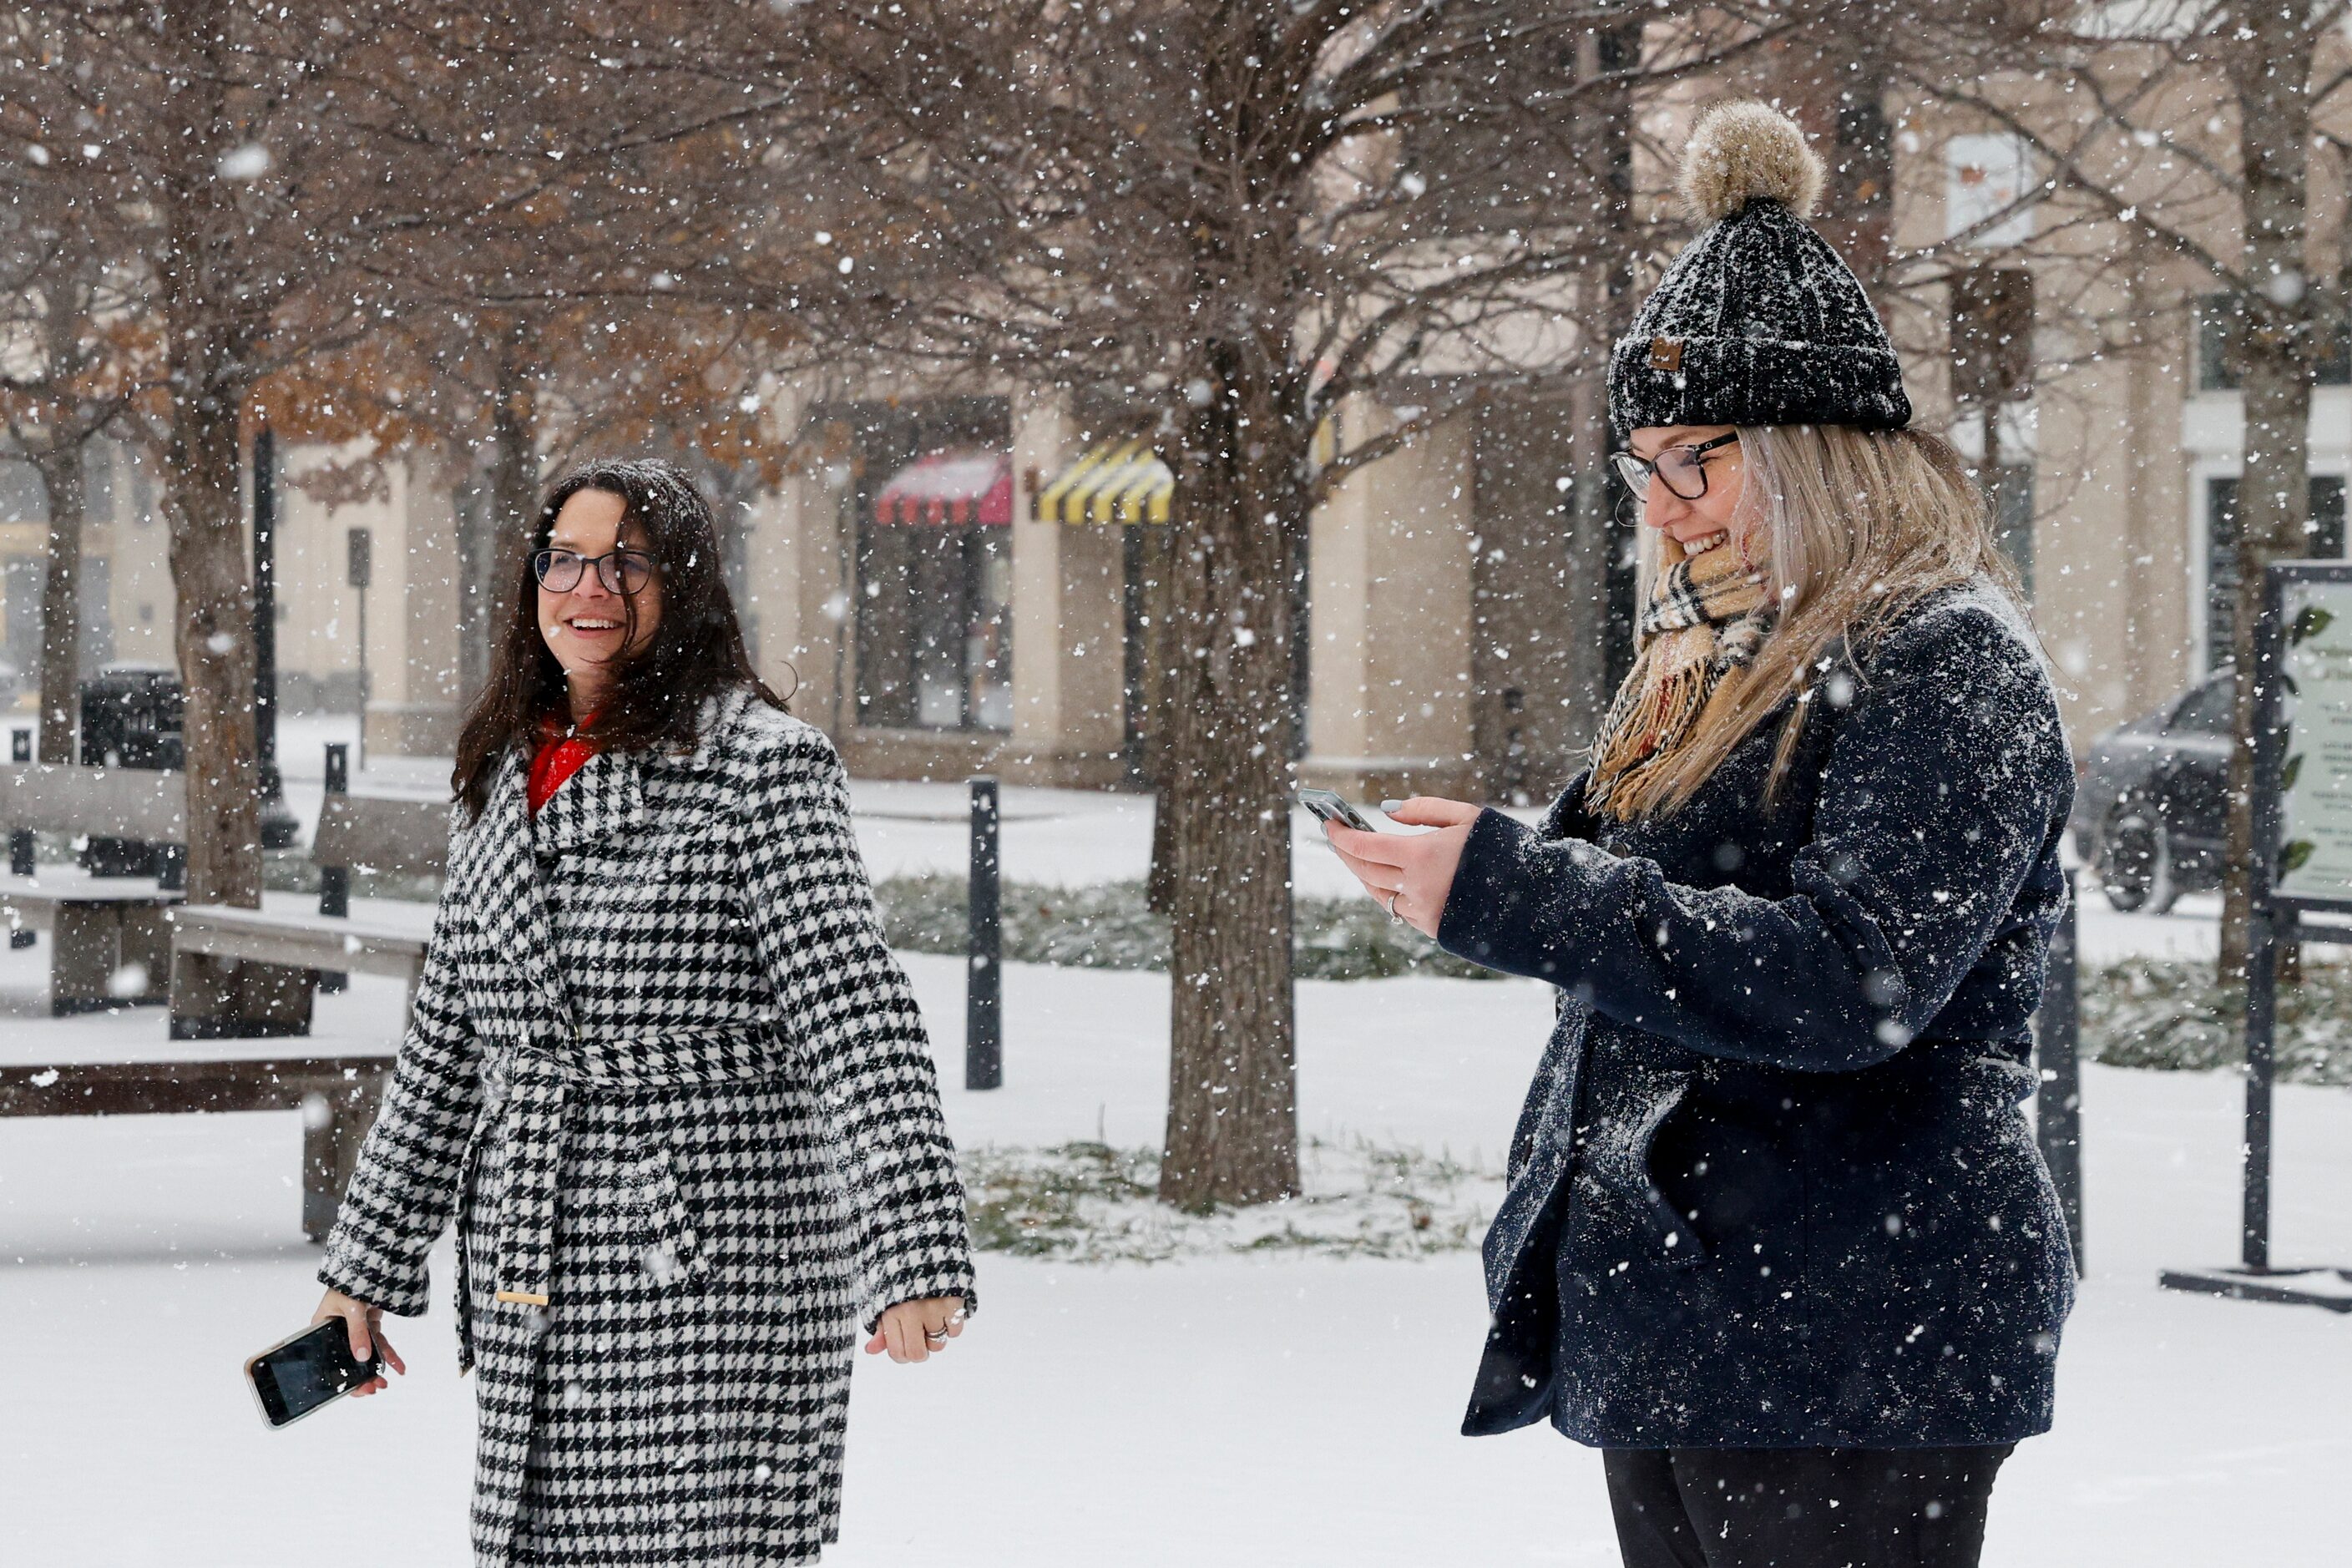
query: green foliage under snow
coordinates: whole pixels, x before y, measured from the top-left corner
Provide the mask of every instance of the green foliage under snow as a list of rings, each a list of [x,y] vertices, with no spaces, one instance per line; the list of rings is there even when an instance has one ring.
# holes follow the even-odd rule
[[[2242,989],[2216,984],[2215,966],[2209,963],[2138,958],[2081,971],[2079,988],[2083,1058],[2119,1067],[2175,1070],[2204,1070],[2242,1065],[2242,1056],[2231,1044],[2231,1023],[2242,1007]],[[2307,962],[2300,984],[2281,988],[2274,1050],[2276,1077],[2288,1081],[2336,1085],[2352,1084],[2352,965]]]
[[[1141,880],[1069,888],[1010,881],[1000,893],[1003,956],[1008,961],[1098,968],[1160,971],[1168,967],[1170,921],[1150,911]],[[1368,899],[1299,898],[1295,904],[1295,967],[1299,978],[1343,980],[1387,977],[1414,973],[1491,979],[1494,973],[1445,953],[1412,927],[1393,922]],[[888,941],[894,948],[960,955],[966,949],[968,910],[965,880],[957,877],[931,874],[885,879],[876,883],[876,893]]]

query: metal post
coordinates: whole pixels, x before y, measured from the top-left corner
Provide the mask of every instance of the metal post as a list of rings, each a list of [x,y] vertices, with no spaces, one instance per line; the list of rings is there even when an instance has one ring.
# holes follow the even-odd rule
[[[2260,1272],[2269,1269],[2273,1046],[2275,1027],[2279,914],[2273,899],[2280,835],[2279,799],[2284,739],[2279,689],[2284,656],[2284,581],[2275,570],[2267,573],[2254,638],[2255,721],[2253,736],[2252,864],[2250,868],[2244,1014],[2246,1086],[2241,1262],[2247,1270]]]
[[[324,917],[342,919],[350,915],[350,868],[346,866],[320,866],[320,914]],[[345,743],[331,742],[325,744],[324,791],[329,797],[349,794],[349,748]],[[348,989],[349,975],[341,972],[322,971],[318,974],[318,988],[321,993],[337,994]]]
[[[372,532],[367,527],[347,529],[347,584],[356,594],[357,669],[359,690],[359,735],[356,752],[362,768],[365,765],[365,727],[370,693],[370,679],[367,616],[368,590],[372,581]]]
[[[966,1089],[973,1090],[994,1089],[1002,1086],[1002,986],[1000,902],[1000,818],[998,781],[983,774],[970,780],[971,835],[969,882],[968,976]]]
[[[349,867],[321,865],[320,914],[332,918],[349,918],[350,875]],[[325,794],[331,796],[349,794],[348,745],[339,742],[330,742],[325,745]]]
[[[2263,1272],[2270,1268],[2269,1231],[2272,1153],[2272,1087],[2275,1016],[2275,972],[2277,951],[2275,921],[2265,899],[2250,910],[2248,929],[2245,1030],[2247,1054],[2241,1262],[2249,1271]]]
[[[2085,1268],[2079,1054],[2077,912],[2078,877],[2069,869],[2067,901],[2050,947],[2044,992],[2035,1030],[2037,1075],[2036,1127],[2040,1148],[2058,1194],[2078,1278]]]
[[[253,500],[255,711],[261,841],[264,849],[287,848],[299,839],[299,825],[285,805],[282,774],[278,762],[277,724],[278,703],[275,641],[275,533],[278,519],[274,433],[266,424],[257,431],[253,443]]]
[[[35,833],[29,829],[17,829],[11,832],[9,837],[11,875],[29,878],[37,874]],[[28,928],[18,926],[10,928],[9,945],[12,950],[28,949],[37,943],[37,932]]]

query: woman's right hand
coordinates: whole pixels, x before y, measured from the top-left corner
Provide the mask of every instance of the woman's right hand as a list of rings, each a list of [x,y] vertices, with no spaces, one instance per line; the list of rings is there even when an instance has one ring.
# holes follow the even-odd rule
[[[384,1363],[394,1372],[404,1375],[404,1363],[380,1329],[382,1310],[330,1288],[311,1321],[312,1326],[340,1319],[345,1325],[353,1359],[364,1363],[371,1357],[372,1346],[381,1349]],[[379,1375],[350,1391],[355,1396],[364,1396],[389,1387],[388,1380]]]

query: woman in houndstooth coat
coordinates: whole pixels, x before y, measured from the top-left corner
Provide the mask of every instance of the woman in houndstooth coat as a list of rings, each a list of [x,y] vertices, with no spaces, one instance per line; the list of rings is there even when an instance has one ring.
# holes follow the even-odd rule
[[[425,1310],[427,1249],[455,1218],[460,1358],[477,1373],[479,1438],[472,1526],[478,1564],[762,1564],[812,1561],[835,1535],[855,1313],[894,1360],[920,1361],[942,1348],[974,1304],[963,1202],[919,1013],[881,935],[850,825],[843,769],[824,735],[789,716],[752,676],[723,585],[709,510],[681,473],[660,463],[601,463],[571,477],[550,496],[493,677],[461,740],[448,872],[405,1044],[326,1250],[320,1317],[343,1316],[358,1353],[381,1338],[380,1315]]]

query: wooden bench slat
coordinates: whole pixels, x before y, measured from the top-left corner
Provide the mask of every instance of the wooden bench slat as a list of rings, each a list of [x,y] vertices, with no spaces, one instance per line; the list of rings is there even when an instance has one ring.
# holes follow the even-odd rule
[[[81,904],[165,907],[182,902],[184,893],[163,889],[153,879],[93,877],[75,867],[47,867],[34,878],[0,874],[0,909],[15,916],[9,924],[44,931],[52,930],[60,907]]]
[[[215,1112],[299,1109],[310,1095],[325,1096],[331,1103],[353,1103],[378,1085],[392,1067],[393,1058],[373,1056],[13,1067],[0,1068],[0,1117]]]
[[[185,796],[184,775],[177,771],[72,766],[64,764],[21,763],[0,766],[0,827],[126,838],[162,843],[184,843]]]
[[[449,825],[449,805],[444,801],[330,794],[324,797],[311,848],[311,858],[318,865],[368,868],[377,872],[438,879],[445,874]]]
[[[428,938],[423,931],[314,915],[306,917],[213,905],[183,905],[170,910],[173,950],[305,969],[383,974],[413,982],[422,966]]]

